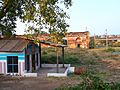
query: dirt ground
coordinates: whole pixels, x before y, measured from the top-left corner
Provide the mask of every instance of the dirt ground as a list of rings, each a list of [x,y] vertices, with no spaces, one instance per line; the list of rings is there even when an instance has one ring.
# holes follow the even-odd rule
[[[102,78],[104,78],[102,79],[110,82],[120,82],[120,55],[118,54],[119,55],[115,55],[111,53],[107,52],[103,52],[99,50],[100,51],[96,51],[94,49],[94,52],[96,52],[97,55],[101,57],[101,60],[97,60],[99,61],[94,65],[93,64],[91,69],[96,70],[97,70],[97,74]]]
[[[30,78],[26,77],[23,78],[19,77],[15,78],[17,77],[0,77],[0,90],[54,90],[54,89],[59,87],[63,87],[67,85],[72,85],[80,83],[80,80],[77,80],[73,79],[75,80],[68,78],[52,78],[54,77],[48,78],[43,78],[39,77],[35,78],[28,77]]]

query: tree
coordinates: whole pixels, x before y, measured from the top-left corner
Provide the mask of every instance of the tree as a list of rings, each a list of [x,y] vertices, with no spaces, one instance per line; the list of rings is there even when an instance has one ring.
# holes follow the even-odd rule
[[[63,27],[65,31],[67,26],[68,26],[65,21],[65,18],[68,18],[67,14],[59,7],[59,4],[62,3],[64,4],[66,8],[70,8],[68,7],[71,6],[71,0],[0,0],[0,30],[4,33],[9,31],[11,35],[14,31],[15,32],[14,28],[16,27],[16,22],[17,18],[21,19],[21,21],[31,23],[33,23],[33,25],[30,24],[29,27],[30,28],[34,28],[34,32],[37,33],[45,27],[46,28],[51,32],[50,30],[56,29],[63,30]]]
[[[95,41],[94,37],[90,37],[89,47],[90,49],[95,48]]]
[[[17,19],[17,17],[21,17],[22,13],[21,9],[22,11],[21,7],[23,2],[21,1],[23,0],[0,0],[0,30],[2,31],[3,35],[7,36],[10,35],[15,32],[14,28],[16,27],[16,23],[15,22]]]

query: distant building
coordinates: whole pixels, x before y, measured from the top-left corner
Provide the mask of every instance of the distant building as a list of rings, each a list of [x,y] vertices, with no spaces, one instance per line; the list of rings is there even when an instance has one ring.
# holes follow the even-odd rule
[[[107,38],[106,35],[100,35],[98,36],[94,36],[94,39],[96,47],[105,47],[106,46],[106,42],[107,40],[107,45],[110,46],[114,46],[119,47],[120,45],[120,36],[118,35],[107,35]]]
[[[67,42],[67,46],[70,48],[89,48],[89,32],[87,31],[85,32],[69,32],[66,37]]]
[[[67,34],[63,39],[64,43],[63,44],[67,45],[68,48],[89,48],[89,43],[90,39],[89,32],[87,31],[83,32],[71,32],[67,33]],[[41,40],[42,41],[50,41],[50,35],[48,34],[42,34],[38,36],[37,39]],[[49,45],[41,44],[41,47],[52,47]]]

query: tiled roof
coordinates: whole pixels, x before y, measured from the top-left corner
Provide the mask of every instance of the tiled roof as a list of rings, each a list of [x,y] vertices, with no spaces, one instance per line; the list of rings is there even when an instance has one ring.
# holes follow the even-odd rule
[[[6,40],[8,39],[4,39],[0,40],[0,52],[19,52],[23,51],[26,46],[28,45],[29,41],[24,39],[13,39],[15,40],[12,39],[8,40],[10,39]]]
[[[47,45],[55,47],[67,47],[67,45],[59,44],[54,43],[46,41],[41,41],[41,43]]]
[[[90,33],[87,31],[83,32],[70,32],[66,35],[68,36],[72,36],[81,35],[85,35],[83,34],[88,35]]]

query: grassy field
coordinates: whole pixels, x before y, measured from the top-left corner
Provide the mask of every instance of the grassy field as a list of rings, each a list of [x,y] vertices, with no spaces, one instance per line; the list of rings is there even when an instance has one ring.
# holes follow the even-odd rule
[[[120,48],[111,49],[111,48],[106,50],[105,48],[99,49],[79,49],[81,48],[74,49],[70,49],[66,48],[65,51],[65,63],[69,63],[73,65],[71,66],[80,67],[85,67],[87,70],[95,72],[95,74],[108,81],[120,81],[120,55],[113,55],[112,52],[115,51],[119,51],[120,49]],[[56,55],[54,51],[54,49],[47,49],[45,52],[43,49],[42,62],[45,63],[56,63]],[[61,57],[60,59],[59,62],[62,63]],[[61,56],[61,52],[58,53],[60,53],[59,55]]]
[[[119,52],[120,50],[120,48],[112,48],[104,49],[106,48],[94,49],[79,49],[81,48],[72,49],[66,48],[65,51],[65,63],[69,63],[73,66],[78,67],[82,67],[86,68],[87,72],[90,72],[94,77],[95,75],[95,79],[94,79],[95,81],[96,77],[99,77],[100,80],[106,83],[103,83],[103,86],[107,87],[109,87],[104,85],[107,85],[106,82],[108,83],[115,82],[120,82],[120,55],[118,54],[113,54],[113,52]],[[46,61],[46,63],[56,63],[56,55],[53,49],[52,48],[52,52],[51,53],[49,49],[49,53],[45,53],[45,57],[49,56],[48,57],[48,60],[50,60],[50,61]],[[69,75],[69,78],[76,79],[80,79],[82,81],[81,75],[78,75],[73,74]],[[113,90],[111,89],[101,89],[104,90]],[[44,63],[44,52],[43,54],[43,61]],[[113,89],[116,90],[120,90],[120,87],[117,88],[119,89]],[[61,52],[59,52],[59,55],[61,55]],[[62,63],[60,57],[60,63]],[[69,89],[71,90],[75,90],[77,89]],[[79,88],[78,90],[81,89],[79,90],[84,90]],[[116,87],[120,85],[119,84],[117,85],[116,86]],[[110,88],[114,86],[110,86],[109,88]],[[65,88],[64,88],[65,90],[69,90]],[[84,89],[87,90],[88,90],[90,89]],[[93,90],[91,88],[90,90]],[[97,83],[100,81],[96,82]],[[61,89],[62,90],[63,90],[63,88]],[[50,59],[49,57],[50,55]],[[96,88],[95,90],[97,90]]]
[[[111,53],[116,51],[118,51],[116,52],[120,51],[120,48],[109,48],[106,50],[105,48],[97,49],[79,49],[81,48],[72,49],[66,48],[65,51],[65,61],[63,62],[68,63],[69,63],[73,66],[78,67],[84,67],[88,70],[92,72],[96,75],[101,77],[103,79],[107,81],[120,81],[120,55],[115,55]],[[42,62],[45,63],[56,63],[56,54],[54,50],[55,49],[43,49]],[[58,63],[62,63],[61,57]],[[61,52],[59,52],[60,57],[61,55]]]

